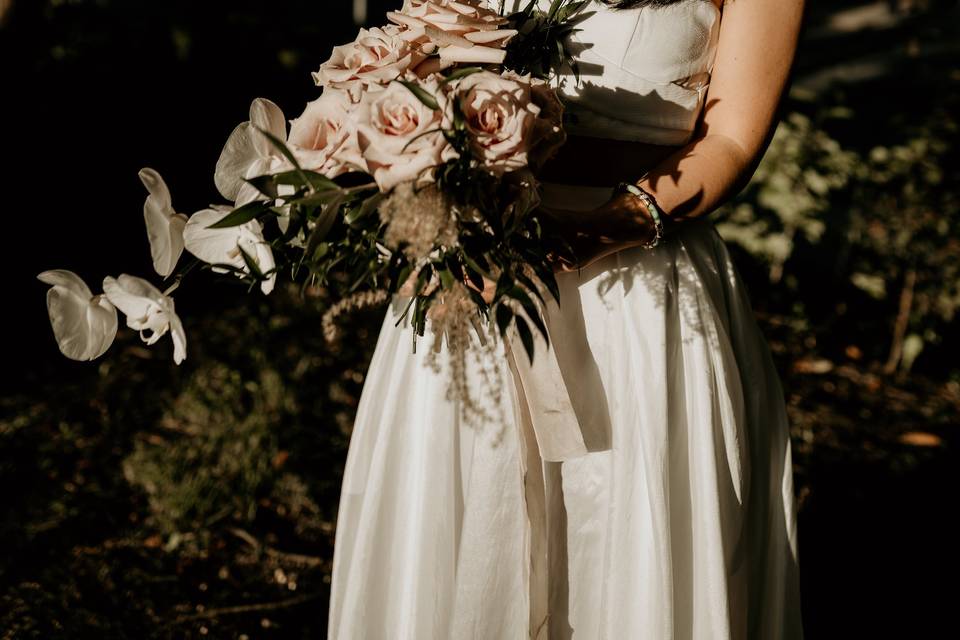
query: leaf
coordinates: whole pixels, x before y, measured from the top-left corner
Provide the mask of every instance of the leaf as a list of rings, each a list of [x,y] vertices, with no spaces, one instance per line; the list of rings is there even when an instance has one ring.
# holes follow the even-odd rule
[[[452,289],[456,281],[454,277],[449,268],[445,266],[437,271],[440,278],[442,287],[446,290]]]
[[[351,225],[364,218],[375,211],[385,196],[381,193],[377,193],[367,198],[359,207],[352,208],[344,217],[346,224]]]
[[[457,257],[454,253],[449,253],[445,256],[444,261],[447,267],[458,281],[464,282],[464,271]]]
[[[259,281],[265,279],[265,277],[256,261],[244,249],[238,245],[238,248],[247,267],[252,275]]]
[[[466,67],[455,70],[444,78],[439,84],[444,84],[458,80],[483,70],[481,67]]]
[[[344,196],[342,193],[332,201],[323,209],[309,238],[305,255],[312,255],[314,250],[319,242],[324,239],[336,220],[336,216],[340,209],[343,203]]]
[[[589,4],[590,0],[580,0],[575,2],[571,2],[562,7],[557,13],[556,18],[556,22],[561,23],[567,23],[571,18],[575,17]]]
[[[519,13],[523,18],[524,20],[528,19],[538,4],[538,0],[530,0],[526,7]]]
[[[492,278],[490,271],[489,263],[483,253],[478,252],[475,256],[470,256],[465,251],[462,255],[467,264],[478,271],[487,278]]]
[[[555,274],[550,266],[547,265],[539,269],[535,268],[538,278],[547,288],[554,299],[559,305],[560,301],[560,293],[558,283]]]
[[[395,80],[404,86],[413,93],[416,98],[423,104],[434,111],[439,110],[439,105],[436,99],[427,91],[418,85],[412,82],[404,80]]]
[[[472,285],[482,292],[484,289],[484,280],[482,275],[477,271],[469,267],[464,270],[466,276],[469,280]]]
[[[412,265],[408,264],[404,265],[397,275],[393,280],[392,285],[391,292],[395,292],[408,280],[413,269]]]
[[[244,180],[250,184],[261,193],[272,200],[276,199],[279,197],[275,180],[275,176],[267,174]]]
[[[294,156],[285,143],[268,131],[258,127],[257,130],[271,142],[280,152],[295,168],[295,170],[305,183],[310,184],[310,180]]]
[[[566,0],[553,0],[549,8],[547,13],[547,17],[552,19],[563,4]]]
[[[487,269],[482,268],[478,263],[465,252],[461,252],[461,256],[467,268],[465,270],[469,278],[470,276],[473,283],[471,272],[481,275],[481,281],[483,277],[492,278]],[[483,259],[482,255],[478,255],[478,259]]]
[[[452,102],[453,108],[453,122],[455,131],[466,131],[466,117],[463,110],[460,98],[456,97]]]
[[[421,138],[427,135],[432,134],[439,133],[443,133],[443,129],[439,128],[435,128],[421,132],[412,138],[401,148],[404,153],[410,145]]]
[[[545,340],[549,343],[549,336],[546,326],[539,310],[527,294],[521,287],[516,286],[508,292],[507,295],[521,303],[529,318],[536,326]]]
[[[338,187],[335,189],[323,190],[317,191],[311,194],[298,199],[289,200],[290,204],[295,204],[306,207],[313,207],[331,202],[345,196],[345,192]]]
[[[304,217],[300,207],[291,207],[290,209],[289,220],[286,232],[283,234],[282,239],[284,243],[287,243],[297,236],[303,227],[304,221]]]
[[[339,185],[329,178],[322,174],[313,171],[305,170],[292,170],[275,174],[274,178],[278,184],[289,185],[297,187],[312,187],[317,190],[334,190],[339,189]]]
[[[241,277],[245,277],[248,275],[246,271],[231,264],[227,263],[204,263],[200,266],[202,270],[208,270],[217,273],[221,272],[234,274]]]
[[[533,280],[520,270],[517,273],[517,278],[528,290],[533,292],[535,296],[539,299],[541,303],[546,304],[546,302],[541,293],[539,288]]]
[[[432,277],[434,269],[432,264],[426,264],[420,271],[418,275],[415,290],[415,295],[419,296]]]
[[[315,259],[320,259],[324,257],[329,251],[330,247],[329,243],[325,242],[320,242],[317,246],[314,252],[313,257]]]
[[[534,354],[534,338],[527,322],[522,316],[517,315],[515,318],[515,324],[525,350],[531,363],[533,362]]]
[[[508,327],[514,315],[512,310],[505,304],[502,303],[497,305],[495,313],[496,322],[501,335],[501,336],[505,336]]]
[[[269,211],[269,207],[264,203],[260,201],[254,201],[233,210],[223,218],[212,224],[207,227],[209,229],[217,229],[228,228],[242,225]]]
[[[471,300],[474,304],[474,312],[486,322],[489,318],[490,305],[485,301],[480,293],[469,287],[466,291]],[[471,323],[476,329],[476,324],[470,311],[462,312],[468,315]]]

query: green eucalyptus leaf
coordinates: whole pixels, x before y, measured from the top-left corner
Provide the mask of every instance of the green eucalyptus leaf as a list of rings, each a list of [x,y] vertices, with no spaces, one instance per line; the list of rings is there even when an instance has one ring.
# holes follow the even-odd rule
[[[267,204],[261,201],[253,201],[233,210],[224,217],[207,227],[209,229],[216,229],[229,228],[242,225],[270,211],[270,209]]]
[[[455,70],[444,78],[441,82],[441,84],[452,82],[463,78],[478,72],[483,71],[482,67],[472,66],[474,67],[466,67]]]
[[[508,305],[501,303],[496,305],[495,314],[496,322],[501,336],[505,337],[510,323],[514,316],[512,309],[510,309]]]
[[[251,275],[259,281],[266,278],[256,261],[244,249],[238,245],[238,249]]]
[[[535,268],[538,278],[547,288],[550,293],[558,304],[560,303],[560,293],[558,283],[552,268],[550,265],[544,265],[540,268]]]
[[[470,267],[464,270],[467,278],[473,286],[482,291],[484,290],[484,282],[483,275],[474,269]]]
[[[381,193],[377,193],[364,200],[362,204],[358,207],[352,208],[345,216],[345,222],[349,225],[353,225],[375,211],[385,196]]]
[[[430,129],[431,130],[424,131],[418,134],[412,138],[402,147],[402,151],[405,152],[409,146],[419,139],[423,137],[431,134],[442,133],[443,129],[440,128]]]
[[[294,167],[302,172],[302,167],[301,167],[293,154],[284,142],[265,129],[257,127],[257,131],[267,138],[271,143]]]
[[[452,102],[453,117],[454,131],[466,131],[466,118],[462,106],[461,101],[457,96]]]
[[[529,318],[540,332],[545,341],[549,343],[549,335],[544,321],[541,315],[540,311],[526,293],[519,287],[515,287],[508,295],[521,303]]]
[[[447,267],[458,281],[464,282],[464,271],[456,255],[451,253],[445,257],[444,261]]]
[[[419,296],[423,290],[427,285],[432,277],[434,270],[432,264],[426,264],[420,271],[418,275],[415,290],[415,295]]]
[[[272,200],[278,199],[277,185],[275,180],[275,176],[267,174],[267,175],[258,176],[253,178],[245,179],[246,182],[250,184],[261,193]]]
[[[411,274],[413,269],[412,265],[408,263],[400,270],[396,277],[393,281],[393,285],[392,289],[397,290],[408,280]]]
[[[291,206],[289,209],[289,220],[286,232],[282,235],[285,242],[289,242],[299,235],[304,229],[306,218],[305,214],[302,208],[298,206]]]
[[[489,263],[483,253],[479,252],[469,255],[465,253],[462,254],[466,263],[486,277],[492,279]]]
[[[439,110],[439,105],[435,97],[420,86],[413,82],[398,79],[397,81],[411,91],[420,102],[432,110]]]
[[[450,270],[450,269],[445,266],[442,268],[438,269],[438,274],[440,278],[442,287],[446,290],[451,290],[456,282],[456,280]]]
[[[311,233],[307,244],[306,255],[312,255],[316,247],[326,236],[333,225],[343,203],[344,197],[342,193],[323,208],[314,228]]]
[[[541,293],[539,288],[533,280],[520,270],[517,271],[517,279],[530,291],[545,305],[546,302]]]
[[[299,174],[304,183],[310,184],[310,180],[306,173],[300,165],[294,155],[282,140],[281,140],[268,131],[258,127],[257,130],[269,140],[278,151],[295,167],[295,171]]]
[[[553,0],[549,8],[546,16],[550,19],[554,18],[558,11],[565,1],[566,0]]]
[[[559,9],[556,15],[556,21],[561,24],[569,24],[572,19],[576,18],[579,13],[589,4],[591,0],[580,0],[575,2],[571,2]]]
[[[532,364],[534,357],[534,340],[531,329],[525,319],[521,316],[517,315],[514,319],[517,330],[525,350],[530,361]]]
[[[312,171],[300,169],[282,172],[274,176],[276,183],[298,187],[311,187],[316,190],[337,190],[340,188],[338,184],[322,174]]]
[[[234,265],[226,263],[211,263],[209,264],[202,264],[201,269],[211,270],[216,273],[223,272],[234,274],[245,278],[248,274],[243,269],[239,268]]]

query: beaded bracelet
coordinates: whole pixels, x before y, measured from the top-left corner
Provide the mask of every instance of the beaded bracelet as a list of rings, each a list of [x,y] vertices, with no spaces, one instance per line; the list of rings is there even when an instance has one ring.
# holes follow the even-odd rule
[[[658,206],[650,195],[636,184],[630,183],[621,183],[617,185],[616,193],[629,193],[640,200],[644,204],[652,219],[654,224],[655,234],[652,239],[639,245],[645,249],[651,249],[659,245],[664,237],[664,227],[661,212]]]

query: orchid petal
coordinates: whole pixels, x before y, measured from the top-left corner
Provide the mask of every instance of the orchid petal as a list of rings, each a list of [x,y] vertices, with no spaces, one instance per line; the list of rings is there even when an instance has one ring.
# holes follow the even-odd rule
[[[168,332],[172,334],[175,364],[179,364],[186,358],[186,337],[180,320],[175,312],[174,301],[147,281],[133,276],[123,274],[116,278],[108,277],[104,279],[103,286],[107,299],[127,316],[127,326],[140,332],[141,339],[148,345],[152,345]]]
[[[285,140],[287,136],[285,116],[280,108],[270,100],[262,98],[256,98],[250,106],[250,124],[257,130],[264,130],[280,140]],[[260,157],[268,157],[279,153],[273,142],[258,133],[254,133],[251,138],[255,150]]]
[[[257,157],[249,166],[246,170],[245,179],[236,195],[235,207],[239,207],[257,200],[265,200],[268,198],[255,187],[246,180],[253,178],[280,171],[284,167],[285,163],[279,158],[274,157],[270,158],[261,158]]]
[[[131,322],[149,315],[153,307],[166,298],[158,289],[144,279],[123,274],[118,278],[108,277],[104,279],[103,288],[107,297],[112,304],[127,316],[129,327],[139,331],[141,327],[132,325]]]
[[[37,276],[39,280],[52,286],[58,286],[62,287],[84,299],[89,299],[93,297],[92,292],[83,280],[73,272],[66,270],[50,270],[43,272]]]
[[[180,365],[186,358],[186,349],[187,345],[185,332],[183,328],[182,323],[178,316],[177,317],[174,313],[170,319],[170,332],[174,347],[174,354],[173,356],[175,364]]]
[[[248,168],[258,157],[256,150],[253,145],[250,122],[244,122],[236,127],[229,137],[218,160],[215,171],[214,180],[218,190],[226,199],[234,201],[241,187]]]
[[[217,228],[208,228],[230,213],[209,209],[205,209],[194,214],[189,218],[184,231],[184,240],[187,251],[208,264],[229,264],[242,269],[244,265],[242,258],[237,251],[237,246],[240,232],[239,227]]]
[[[74,273],[64,270],[51,270],[39,274],[38,279],[52,286],[47,295],[47,307],[52,328],[60,350],[68,358],[80,361],[92,360],[102,355],[113,342],[117,331],[117,317],[115,308],[102,296],[93,296],[88,286]]]
[[[184,249],[183,230],[187,219],[185,215],[176,213],[172,206],[169,190],[162,177],[154,169],[144,168],[139,173],[140,178],[149,193],[144,205],[144,215],[154,268],[160,276],[167,277],[172,273]]]

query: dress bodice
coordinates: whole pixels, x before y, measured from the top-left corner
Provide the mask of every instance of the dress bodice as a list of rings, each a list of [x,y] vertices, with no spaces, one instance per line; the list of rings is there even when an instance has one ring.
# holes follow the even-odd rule
[[[691,137],[704,102],[716,51],[721,12],[711,0],[682,0],[665,6],[615,10],[596,0],[588,8],[568,46],[575,52],[580,74],[579,82],[570,68],[561,71],[557,87],[571,117],[566,129],[575,134],[667,145],[685,144]]]

